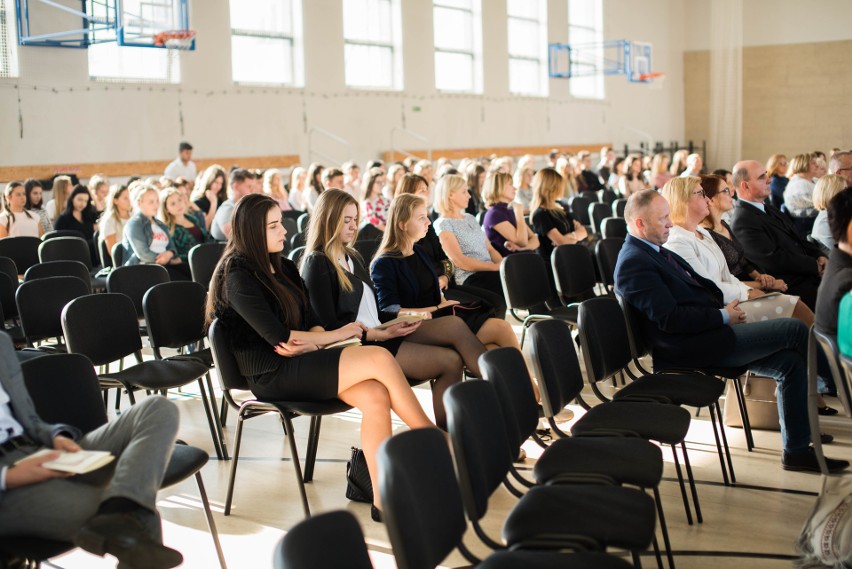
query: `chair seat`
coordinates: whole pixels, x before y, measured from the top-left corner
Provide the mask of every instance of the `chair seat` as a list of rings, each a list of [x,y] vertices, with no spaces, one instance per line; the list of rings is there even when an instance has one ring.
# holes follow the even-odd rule
[[[186,360],[153,360],[134,365],[121,371],[106,373],[98,377],[102,379],[115,380],[127,385],[156,390],[173,388],[185,385],[204,375],[209,369],[198,361]]]
[[[175,445],[173,453],[167,466],[161,488],[165,488],[178,483],[193,475],[203,467],[209,460],[208,453],[199,448],[180,443]]]
[[[338,399],[322,401],[296,401],[278,402],[270,401],[261,403],[266,403],[285,413],[295,413],[301,415],[329,415],[344,412],[350,410],[351,406]]]
[[[695,407],[704,407],[712,404],[720,398],[725,388],[725,382],[714,376],[699,374],[659,374],[657,375],[647,375],[627,384],[614,395],[614,399],[619,399],[633,395],[642,395],[663,396],[676,405],[687,405]]]
[[[573,536],[583,536],[593,539],[603,548],[610,546],[633,550],[647,549],[652,540],[655,527],[655,505],[653,499],[639,490],[614,486],[577,485],[573,486],[549,486],[533,488],[521,499],[506,518],[502,531],[503,537],[509,546],[527,541],[558,543],[569,539]]]
[[[536,462],[532,472],[537,484],[544,484],[560,475],[571,474],[602,474],[610,477],[620,484],[628,484],[648,488],[656,487],[660,482],[663,471],[662,454],[659,447],[643,439],[624,437],[591,437],[587,438],[565,438],[556,440],[550,445]]]
[[[0,539],[0,552],[12,556],[41,561],[60,555],[75,548],[75,546],[71,543],[47,539],[28,537],[9,537]]]
[[[475,567],[479,569],[516,569],[520,567],[531,569],[629,569],[634,567],[626,561],[604,553],[593,552],[563,553],[544,551],[519,551],[498,551],[488,557],[480,564]]]
[[[719,377],[723,377],[727,379],[735,379],[740,377],[748,371],[747,367],[725,368],[691,368],[667,366],[661,366],[660,369],[655,369],[656,373],[665,372],[683,373],[691,375],[697,373],[710,375]]]
[[[177,355],[166,359],[179,360],[195,360],[200,362],[209,368],[213,367],[214,363],[212,353],[210,348],[205,348],[203,350]]]
[[[667,444],[677,444],[684,440],[690,424],[690,415],[687,410],[673,405],[622,401],[594,406],[578,421],[573,426],[571,431],[574,436],[595,435],[594,431],[611,430],[634,433],[645,439],[654,440]]]

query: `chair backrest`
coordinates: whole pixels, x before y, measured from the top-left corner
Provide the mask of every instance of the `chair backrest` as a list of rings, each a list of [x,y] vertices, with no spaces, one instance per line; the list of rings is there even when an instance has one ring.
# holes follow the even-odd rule
[[[151,287],[161,283],[170,282],[169,272],[163,267],[156,264],[138,264],[119,267],[111,271],[107,276],[107,291],[111,293],[117,293],[126,295],[131,299],[136,310],[138,318],[144,317],[144,310],[142,301],[145,294]]]
[[[61,315],[64,307],[71,301],[77,298],[91,294],[88,282],[72,276],[54,276],[23,282],[16,292],[16,303],[23,333],[29,343],[48,338],[61,337],[63,333],[61,322]]]
[[[31,236],[13,236],[0,239],[0,256],[7,257],[13,260],[20,275],[30,267],[40,262],[39,257],[39,247],[42,242],[40,238]]]
[[[17,306],[15,300],[15,294],[18,287],[17,277],[12,281],[8,275],[4,273],[0,273],[0,307],[2,307],[5,319],[13,318],[18,316]]]
[[[543,258],[535,253],[519,253],[504,257],[499,268],[502,287],[507,307],[514,310],[526,310],[545,303],[551,296],[548,274],[548,268]]]
[[[841,361],[839,348],[836,337],[819,331],[813,325],[810,330],[818,347],[821,347],[828,361],[830,371],[837,390],[838,396],[844,409],[844,414],[848,417],[852,416],[852,399],[850,399],[850,385]]]
[[[122,242],[117,242],[112,248],[110,254],[112,261],[112,266],[115,268],[123,266],[124,262],[125,254],[125,248]]]
[[[590,204],[588,210],[593,232],[597,234],[601,234],[601,225],[603,220],[611,215],[611,207],[608,203],[595,202]]]
[[[480,520],[487,512],[489,497],[501,484],[511,470],[513,456],[500,406],[494,386],[483,380],[471,380],[450,386],[443,397],[448,419],[448,429],[452,444],[462,498],[468,518],[474,521]]]
[[[307,230],[310,218],[310,214],[306,212],[300,215],[297,219],[297,227],[298,233],[304,234]]]
[[[237,362],[232,353],[227,331],[223,325],[216,319],[211,324],[208,331],[208,338],[220,383],[221,389],[233,389],[248,390],[249,386],[247,382],[240,372]]]
[[[74,230],[53,230],[45,233],[41,236],[42,241],[46,241],[50,239],[61,237],[77,237],[83,239],[85,238],[82,232]]]
[[[608,378],[628,365],[632,359],[627,329],[622,310],[616,299],[609,297],[598,297],[581,302],[578,314],[578,330],[589,382],[597,382]]]
[[[64,423],[75,427],[86,433],[107,423],[107,413],[101,397],[98,379],[91,361],[81,354],[55,354],[26,360],[21,365],[25,383],[39,417],[49,423]]]
[[[602,190],[598,190],[598,197],[599,201],[606,203],[611,205],[617,198],[617,193],[610,189],[604,189]]]
[[[298,266],[301,261],[301,259],[304,254],[306,248],[305,246],[302,246],[292,249],[287,257],[292,261]]]
[[[606,217],[601,224],[601,234],[603,238],[616,238],[625,239],[627,235],[627,229],[626,220],[622,217]]]
[[[299,232],[294,234],[290,240],[291,251],[293,249],[305,246],[306,244],[306,234],[303,232]]]
[[[17,286],[19,273],[17,268],[14,262],[11,258],[5,257],[0,257],[0,273],[8,275],[11,281],[12,280]]]
[[[619,198],[612,202],[612,210],[613,216],[624,218],[624,211],[627,203],[627,199],[623,198]]]
[[[113,268],[113,263],[108,246],[105,240],[101,239],[98,239],[98,251],[99,259],[103,268]]]
[[[642,321],[643,317],[636,308],[631,305],[621,296],[616,295],[616,298],[622,310],[627,328],[629,345],[633,359],[639,359],[651,354],[652,346],[643,332]]]
[[[347,511],[334,511],[314,516],[299,523],[290,529],[279,542],[275,550],[273,565],[275,569],[348,568],[355,569],[373,569],[369,556],[363,533],[355,517]]]
[[[179,348],[203,339],[205,335],[204,325],[207,292],[201,284],[191,281],[176,281],[157,284],[149,289],[143,296],[143,308],[151,345],[156,352],[161,348]]]
[[[441,432],[436,429],[416,429],[395,435],[381,445],[378,452],[379,490],[384,510],[383,515],[398,569],[435,569],[461,541],[466,528],[462,500],[447,442]]]
[[[286,230],[286,239],[288,239],[294,234],[298,233],[298,227],[297,220],[292,217],[282,217],[282,223]]]
[[[624,243],[624,239],[610,238],[604,238],[596,243],[595,248],[595,256],[597,260],[600,275],[604,285],[611,290],[614,286],[614,272],[619,253]]]
[[[79,261],[71,260],[61,260],[59,261],[51,261],[40,263],[29,268],[24,275],[24,282],[34,281],[33,280],[52,277],[67,276],[78,278],[84,282],[89,288],[91,293],[91,278],[90,273],[85,264]]]
[[[560,296],[567,298],[583,295],[593,290],[596,285],[596,277],[592,257],[587,247],[582,244],[566,244],[554,247],[551,257],[551,263],[557,290]]]
[[[192,280],[202,285],[205,289],[209,289],[210,282],[216,267],[224,251],[225,247],[224,243],[213,242],[196,245],[189,251],[188,260],[192,276]]]
[[[89,358],[95,366],[104,365],[121,359],[142,349],[142,343],[139,333],[137,316],[132,302],[126,295],[113,293],[105,293],[84,296],[73,300],[65,306],[61,314],[62,327],[69,352],[82,354]]]
[[[599,197],[597,191],[586,190],[579,193],[579,196],[584,198],[588,200],[592,203],[599,201]]]
[[[539,415],[531,380],[523,355],[519,350],[509,347],[490,350],[480,356],[479,363],[484,379],[494,384],[502,411],[506,430],[513,456],[517,456],[521,444],[533,435],[538,426]],[[544,402],[544,394],[541,401]],[[557,413],[562,409],[556,409]]]
[[[572,216],[583,225],[590,225],[591,223],[589,216],[588,210],[591,200],[582,196],[575,196],[569,200]]]
[[[570,327],[566,322],[554,319],[536,322],[529,329],[529,338],[531,349],[531,361],[533,374],[537,378],[545,415],[554,416],[579,395],[583,388],[584,382]]]
[[[91,254],[89,246],[86,240],[81,237],[62,236],[44,241],[39,247],[38,252],[40,261],[44,262],[62,260],[75,260],[84,263],[88,270],[92,268]]]

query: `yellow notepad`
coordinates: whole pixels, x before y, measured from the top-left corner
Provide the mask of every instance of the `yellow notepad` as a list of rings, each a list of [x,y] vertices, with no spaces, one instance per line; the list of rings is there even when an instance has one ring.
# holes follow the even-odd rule
[[[113,461],[115,457],[109,451],[89,451],[83,450],[76,452],[70,452],[58,451],[50,449],[43,449],[16,462],[16,464],[24,460],[56,452],[61,453],[57,459],[43,463],[43,467],[54,470],[78,474],[84,474],[99,469]]]
[[[402,315],[390,321],[383,323],[376,327],[378,329],[383,330],[400,323],[413,323],[428,319],[430,315],[424,312],[417,312],[419,313]]]
[[[361,345],[360,337],[354,337],[349,338],[330,344],[326,345],[323,349],[336,348],[344,347]]]

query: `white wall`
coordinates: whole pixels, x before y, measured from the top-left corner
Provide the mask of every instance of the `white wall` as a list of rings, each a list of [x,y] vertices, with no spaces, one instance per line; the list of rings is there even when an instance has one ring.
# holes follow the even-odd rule
[[[551,80],[548,99],[509,97],[505,0],[483,0],[484,96],[442,95],[434,92],[431,0],[402,0],[404,91],[396,93],[349,90],[344,87],[341,0],[305,0],[305,89],[235,86],[231,83],[228,0],[197,0],[192,4],[191,26],[198,31],[197,51],[183,54],[181,86],[102,83],[88,80],[86,52],[76,49],[20,47],[20,80],[0,80],[0,165],[61,164],[168,159],[174,155],[178,140],[191,140],[199,157],[300,154],[303,161],[309,161],[307,128],[318,127],[332,131],[352,142],[354,159],[364,162],[391,148],[390,129],[403,126],[427,136],[435,148],[638,142],[646,138],[630,129],[647,132],[652,140],[674,140],[683,137],[683,64],[685,8],[682,3],[665,0],[605,0],[605,38],[651,41],[654,45],[654,68],[668,74],[662,89],[627,82],[623,77],[606,78],[606,101],[573,100],[569,95],[567,80]],[[549,1],[549,42],[568,41],[566,0]],[[338,145],[318,140],[317,147],[341,161],[348,157]],[[18,93],[23,124],[23,138],[19,138]],[[412,140],[408,148],[424,147]]]

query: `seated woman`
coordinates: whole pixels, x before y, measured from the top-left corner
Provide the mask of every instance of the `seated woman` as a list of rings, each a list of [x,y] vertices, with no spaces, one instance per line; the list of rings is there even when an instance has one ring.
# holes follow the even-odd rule
[[[788,165],[787,157],[783,154],[774,154],[769,159],[766,165],[767,175],[770,179],[770,203],[774,206],[779,209],[784,202],[784,193],[789,182],[789,180],[786,176]]]
[[[465,212],[474,216],[485,210],[484,202],[482,198],[481,191],[484,182],[486,170],[483,166],[475,162],[467,166],[464,171],[467,183],[467,190],[470,196],[470,200],[465,208]]]
[[[385,178],[384,171],[379,168],[373,168],[364,174],[361,189],[361,204],[364,210],[365,221],[382,231],[386,230],[385,229],[387,214],[389,203],[382,195],[382,189],[385,183]]]
[[[107,251],[111,252],[115,244],[123,240],[123,236],[124,228],[130,218],[132,211],[130,196],[127,186],[121,185],[113,185],[107,197],[105,210],[99,221],[100,239],[106,243]]]
[[[458,301],[445,300],[440,289],[437,276],[427,255],[416,244],[426,233],[430,223],[425,202],[420,197],[410,194],[396,196],[391,205],[388,216],[388,224],[371,269],[371,276],[375,285],[379,309],[387,319],[401,314],[415,312],[437,313],[442,316],[451,310],[440,310],[459,304]],[[502,319],[478,315],[464,320],[486,348],[513,346],[520,349],[517,338],[509,323]],[[461,191],[466,195],[466,187],[462,179]]]
[[[828,174],[819,178],[814,189],[813,198],[814,207],[818,212],[811,233],[811,237],[817,241],[823,248],[827,256],[836,244],[829,227],[827,210],[828,204],[835,195],[844,190],[846,186],[846,182],[844,178],[836,174]]]
[[[97,218],[97,214],[92,204],[92,196],[87,187],[77,184],[68,196],[64,212],[58,217],[54,225],[55,230],[71,230],[80,232],[89,245],[93,266],[100,265],[93,239]]]
[[[640,156],[635,154],[631,154],[625,159],[624,175],[619,178],[618,183],[618,190],[625,199],[636,192],[647,189],[647,186],[643,172],[642,160]]]
[[[528,215],[531,208],[532,194],[531,183],[534,172],[531,162],[526,162],[517,168],[513,179],[516,190],[515,201],[523,206],[523,211],[524,215]]]
[[[102,214],[106,208],[107,201],[107,197],[110,188],[109,181],[104,175],[96,174],[90,178],[88,188],[92,195],[92,204],[98,216]]]
[[[411,323],[396,324],[386,329],[377,328],[381,323],[372,282],[368,271],[353,246],[357,232],[359,217],[358,202],[344,190],[330,189],[324,192],[317,201],[307,232],[307,241],[301,269],[302,276],[310,292],[311,305],[325,328],[335,329],[356,321],[368,327],[364,335],[367,344],[382,346],[392,353],[407,377],[418,382],[432,380],[433,406],[438,427],[446,428],[446,418],[442,398],[444,390],[462,379],[462,368],[465,364],[475,375],[479,375],[478,358],[486,349],[458,317],[450,317]]]
[[[219,205],[228,199],[227,192],[226,174],[223,168],[218,165],[210,165],[198,179],[192,192],[191,196],[191,200],[196,208],[200,209],[204,213],[205,223],[205,228],[209,231]]]
[[[169,273],[171,280],[190,280],[190,269],[177,255],[177,250],[169,234],[168,226],[156,218],[159,205],[158,192],[154,187],[143,182],[135,182],[131,186],[131,197],[136,206],[137,212],[127,223],[124,230],[125,266],[145,263],[162,265]]]
[[[43,233],[53,230],[53,222],[44,207],[43,190],[42,184],[38,179],[30,178],[25,181],[24,184],[26,199],[25,209],[38,216],[40,221]]]
[[[52,191],[52,198],[46,203],[45,208],[47,214],[52,224],[55,224],[59,216],[64,210],[67,200],[73,185],[70,177],[66,175],[60,175],[53,178]]]
[[[488,207],[484,218],[483,225],[486,236],[493,247],[500,255],[504,256],[521,251],[536,251],[539,246],[538,238],[527,225],[524,219],[524,205],[515,201],[516,191],[510,175],[498,172],[490,175],[486,178],[483,188],[483,196]]]
[[[202,212],[195,214],[187,212],[187,202],[182,192],[176,188],[171,188],[161,192],[160,199],[159,219],[167,226],[169,234],[177,252],[177,256],[184,264],[188,263],[188,253],[196,245],[213,241],[212,237],[206,229],[204,217]]]
[[[793,217],[815,217],[817,213],[813,201],[813,193],[818,170],[817,157],[813,154],[808,153],[795,156],[790,162],[788,173],[790,180],[784,191],[783,200],[787,210]]]
[[[285,211],[293,209],[289,202],[289,195],[282,181],[282,177],[280,171],[276,168],[270,168],[265,171],[263,175],[263,192],[277,201],[282,211]]]
[[[440,216],[435,222],[435,229],[443,249],[455,267],[454,278],[459,284],[485,290],[501,298],[500,306],[496,307],[498,317],[504,315],[506,308],[499,271],[502,255],[496,251],[486,237],[482,228],[474,217],[464,211],[468,204],[470,197],[465,179],[457,175],[447,175],[439,180],[435,189],[435,207]]]
[[[362,337],[365,331],[359,322],[348,323],[334,330],[325,331],[312,309],[307,290],[294,264],[281,256],[286,233],[282,223],[280,206],[274,199],[260,194],[250,194],[241,199],[234,210],[231,238],[212,278],[207,308],[208,323],[216,317],[228,332],[234,356],[254,395],[263,401],[292,399],[321,401],[338,398],[362,411],[361,441],[374,489],[378,487],[376,453],[380,444],[392,434],[390,410],[394,411],[410,428],[434,427],[420,405],[398,364],[387,350],[376,346],[355,346],[321,349],[327,345],[354,337]],[[374,520],[380,520],[379,492],[374,492],[375,501],[371,513]]]
[[[40,218],[36,213],[27,211],[26,206],[27,199],[24,184],[17,182],[11,182],[6,185],[2,197],[2,206],[0,216],[0,238],[11,236],[27,236],[40,237],[44,234]]]

